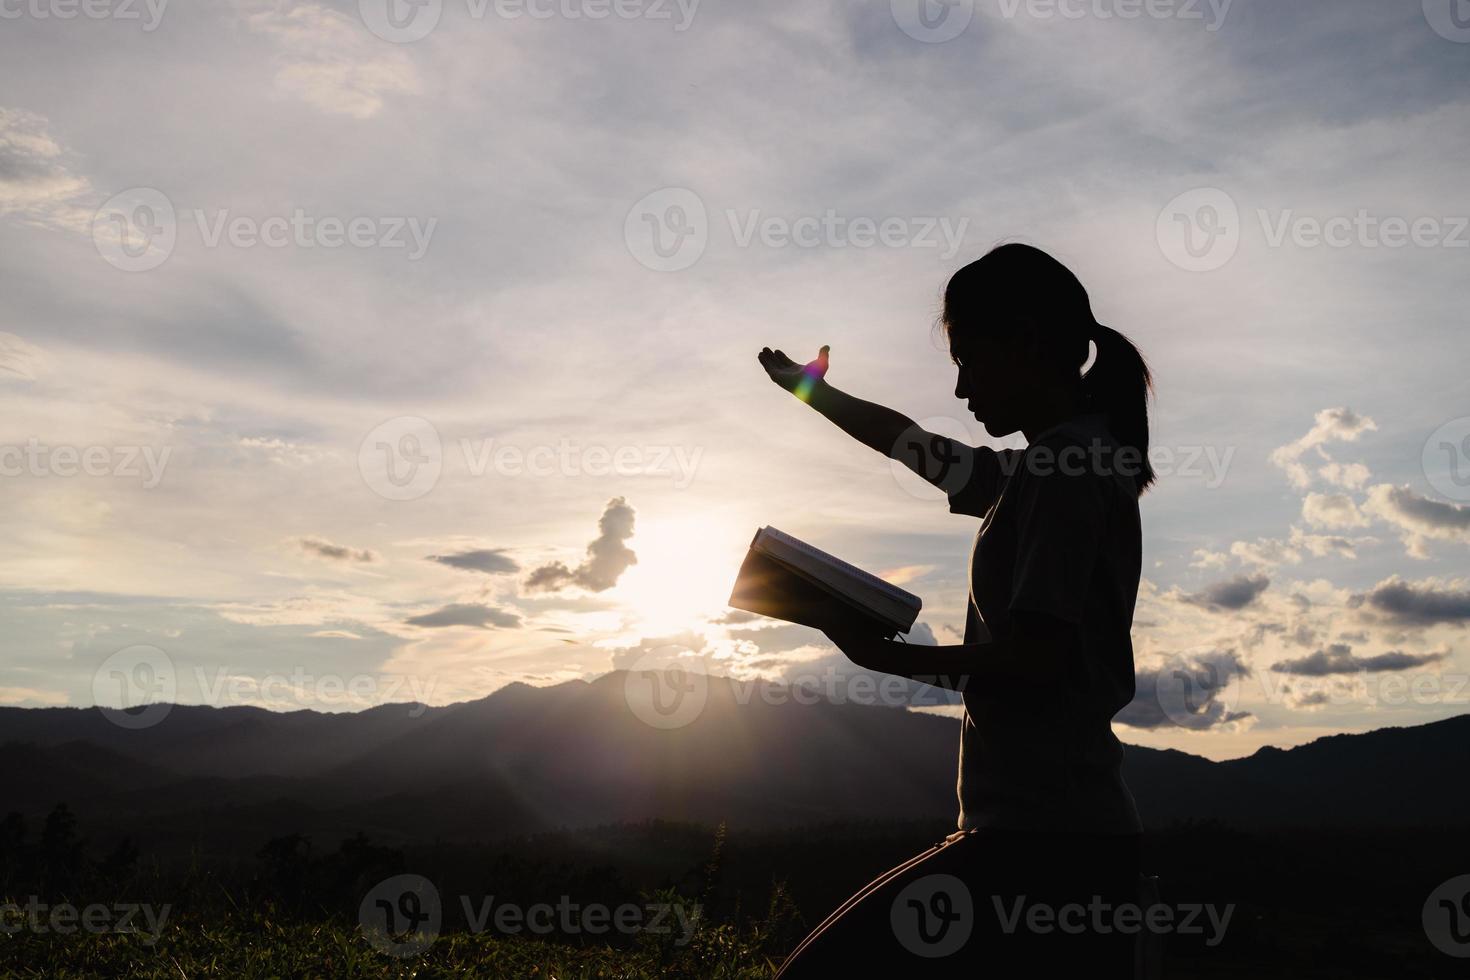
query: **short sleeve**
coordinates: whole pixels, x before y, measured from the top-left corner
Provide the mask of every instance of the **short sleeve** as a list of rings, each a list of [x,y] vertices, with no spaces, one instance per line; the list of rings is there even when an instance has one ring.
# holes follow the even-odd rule
[[[971,447],[946,438],[943,449],[952,461],[952,468],[940,486],[947,492],[950,513],[984,518],[996,501],[1019,454],[1019,450],[1005,450],[998,452],[985,447]]]
[[[1010,604],[1011,611],[1024,610],[1048,614],[1065,621],[1080,624],[1084,615],[1089,587],[1105,535],[1108,512],[1104,480],[1092,473],[1067,473],[1063,469],[1038,467],[1019,474],[1012,492],[1016,531],[1016,556]]]

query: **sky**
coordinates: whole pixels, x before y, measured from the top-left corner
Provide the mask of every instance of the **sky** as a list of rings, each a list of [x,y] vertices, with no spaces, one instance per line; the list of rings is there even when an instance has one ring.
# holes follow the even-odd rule
[[[363,0],[359,2],[4,0],[0,4],[0,483],[0,703],[29,706],[177,702],[343,710],[402,700],[441,704],[653,663],[684,663],[733,677],[850,683],[857,672],[816,632],[733,616],[724,603],[753,530],[771,524],[885,576],[925,599],[916,641],[958,643],[973,522],[769,383],[754,357],[767,344],[804,360],[831,344],[831,383],[978,444],[996,445],[953,397],[953,369],[933,330],[946,277],[1000,241],[1030,241],[1063,259],[1089,288],[1098,317],[1136,340],[1156,372],[1153,441],[1161,483],[1143,499],[1145,566],[1134,633],[1140,697],[1116,720],[1121,739],[1224,759],[1331,734],[1448,718],[1470,706],[1470,391],[1465,293],[1470,262],[1470,14],[1461,0],[1149,0],[808,0]]]

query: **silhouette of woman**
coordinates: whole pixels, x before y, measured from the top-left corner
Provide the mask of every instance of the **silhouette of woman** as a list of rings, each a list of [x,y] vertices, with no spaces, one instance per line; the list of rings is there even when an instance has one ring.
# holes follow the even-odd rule
[[[899,413],[845,394],[828,383],[829,350],[806,366],[766,347],[758,357],[769,376],[860,442],[908,466],[947,495],[951,512],[983,520],[973,547],[964,643],[938,647],[901,644],[833,624],[826,634],[855,664],[961,692],[964,708],[958,770],[959,831],[859,890],[801,943],[778,975],[785,980],[857,969],[864,975],[1023,975],[1132,977],[1138,901],[1140,818],[1121,775],[1122,749],[1110,720],[1135,694],[1130,629],[1142,567],[1138,499],[1155,478],[1148,461],[1150,373],[1139,351],[1121,334],[1096,322],[1086,290],[1065,266],[1038,248],[1008,243],[954,274],[945,291],[942,325],[959,376],[955,393],[994,438],[1023,432],[1025,450],[974,448],[924,430]],[[1093,366],[1083,375],[1091,345],[1097,346]]]

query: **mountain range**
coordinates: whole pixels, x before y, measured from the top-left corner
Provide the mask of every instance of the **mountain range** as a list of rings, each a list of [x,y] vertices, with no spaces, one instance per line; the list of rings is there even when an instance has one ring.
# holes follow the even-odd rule
[[[952,718],[888,707],[793,698],[783,689],[760,690],[711,676],[700,712],[683,727],[657,728],[630,709],[628,673],[543,687],[514,683],[480,700],[439,707],[393,703],[357,713],[274,712],[254,707],[173,706],[159,723],[135,730],[121,727],[96,708],[0,708],[0,809],[38,817],[63,801],[84,821],[164,847],[224,853],[250,852],[271,837],[301,832],[330,838],[360,831],[384,841],[483,840],[540,831],[660,818],[768,830],[849,820],[929,820],[939,829],[953,823],[959,724]],[[1470,823],[1470,784],[1454,776],[1470,767],[1470,714],[1426,725],[1328,737],[1288,750],[1265,748],[1246,758],[1217,762],[1176,751],[1127,746],[1124,774],[1150,827],[1205,819],[1246,828],[1453,827]]]

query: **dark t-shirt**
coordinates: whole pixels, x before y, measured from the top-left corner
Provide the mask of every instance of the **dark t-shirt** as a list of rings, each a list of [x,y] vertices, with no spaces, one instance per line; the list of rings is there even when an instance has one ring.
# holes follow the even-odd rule
[[[1135,695],[1131,626],[1141,570],[1141,534],[1135,481],[1112,455],[1118,448],[1101,415],[1085,415],[1044,432],[1023,451],[953,446],[959,485],[949,495],[951,512],[983,518],[972,555],[965,643],[981,643],[1008,635],[1016,610],[1040,612],[1079,626],[1080,646],[1068,653],[1061,680],[1053,690],[972,685],[965,693],[958,784],[961,830],[985,827],[1101,833],[1137,833],[1142,829],[1133,799],[1121,776],[1122,746],[1111,730],[1111,720]]]

